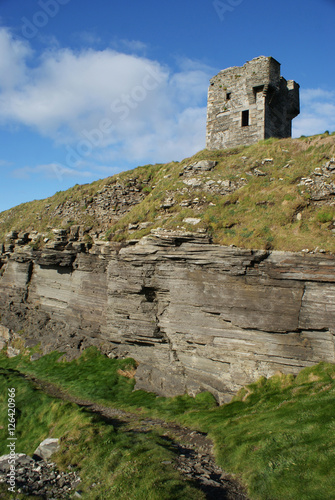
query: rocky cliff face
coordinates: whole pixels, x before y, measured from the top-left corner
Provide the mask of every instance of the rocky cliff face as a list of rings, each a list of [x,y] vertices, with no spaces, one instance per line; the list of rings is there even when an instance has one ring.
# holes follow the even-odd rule
[[[132,356],[139,362],[136,377],[137,387],[164,395],[173,395],[187,392],[194,394],[202,390],[210,390],[221,402],[226,401],[242,386],[262,376],[270,376],[279,370],[285,373],[296,373],[302,368],[322,361],[335,362],[335,256],[318,254],[308,255],[282,252],[253,251],[210,244],[206,235],[159,231],[150,236],[122,244],[98,242],[92,246],[76,241],[57,246],[57,242],[42,250],[36,250],[26,244],[28,240],[14,235],[11,244],[4,247],[0,259],[0,302],[1,324],[24,338],[27,346],[40,342],[44,353],[58,348],[72,357],[89,345],[96,345],[109,356]]]

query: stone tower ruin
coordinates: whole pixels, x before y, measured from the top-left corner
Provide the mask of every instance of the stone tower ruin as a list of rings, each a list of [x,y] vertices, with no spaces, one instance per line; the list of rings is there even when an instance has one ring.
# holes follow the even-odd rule
[[[241,67],[232,67],[221,71],[211,79],[208,94],[206,148],[212,150],[221,149],[243,145],[249,145],[270,137],[284,138],[291,137],[291,121],[300,113],[299,98],[299,85],[292,80],[285,80],[280,74],[280,64],[274,58],[261,56],[247,62]]]

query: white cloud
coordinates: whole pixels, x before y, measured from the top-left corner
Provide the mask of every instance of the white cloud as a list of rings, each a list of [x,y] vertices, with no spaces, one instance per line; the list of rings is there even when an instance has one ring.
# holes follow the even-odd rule
[[[0,88],[4,93],[7,90],[11,91],[26,81],[27,67],[27,59],[32,56],[33,52],[28,44],[25,42],[13,39],[9,31],[5,28],[0,28]]]
[[[147,44],[137,40],[133,40],[123,39],[114,43],[115,48],[122,49],[124,49],[133,53],[144,53],[147,49],[148,48]]]
[[[98,45],[102,42],[101,37],[94,32],[90,31],[82,31],[73,35],[74,39],[75,39],[81,42],[90,46],[97,45]]]
[[[99,114],[103,117],[111,113],[109,109],[114,101],[126,94],[131,93],[136,86],[141,85],[149,70],[157,73],[157,78],[162,80],[164,76],[157,64],[131,56],[120,54],[110,50],[100,51],[87,50],[78,55],[66,49],[45,54],[38,67],[30,70],[29,75],[29,81],[18,90],[11,90],[2,94],[0,102],[0,112],[2,117],[15,120],[23,124],[36,127],[39,131],[53,137],[57,137],[56,132],[65,126],[76,134],[82,126],[94,126],[96,118],[94,114]]]
[[[301,113],[293,122],[293,137],[299,137],[304,134],[307,136],[325,132],[327,130],[330,132],[335,131],[335,91],[330,91],[319,88],[314,89],[302,89],[300,97],[301,103]]]
[[[16,41],[4,27],[0,32],[0,61],[5,60],[3,72],[12,75],[0,94],[0,121],[3,125],[16,124],[32,127],[40,134],[51,138],[58,144],[76,151],[81,159],[88,156],[95,157],[119,158],[121,154],[128,155],[138,161],[160,161],[170,155],[175,159],[190,155],[205,146],[205,109],[208,83],[212,71],[200,63],[185,59],[180,61],[181,70],[172,74],[170,70],[156,61],[141,56],[122,53],[112,49],[75,51],[56,47],[46,51],[29,66],[28,59],[32,54],[29,45]],[[130,48],[141,50],[146,47],[139,41],[121,41]],[[68,167],[73,168],[78,166],[64,162]],[[89,139],[95,135],[96,141]]]
[[[206,108],[188,108],[174,117],[168,117],[163,124],[156,123],[159,128],[158,135],[155,128],[150,132],[142,136],[135,137],[131,144],[125,144],[123,148],[118,152],[120,158],[126,155],[130,160],[134,161],[138,158],[144,157],[148,153],[160,162],[167,162],[173,160],[179,160],[196,152],[205,147],[204,128],[206,117]]]
[[[0,167],[7,167],[12,165],[12,163],[6,160],[4,160],[0,159]]]
[[[12,172],[12,176],[19,179],[28,179],[34,176],[40,176],[45,177],[51,179],[56,179],[61,180],[65,177],[88,177],[92,176],[92,171],[83,171],[66,167],[57,163],[49,163],[51,164],[39,165],[33,167],[27,166],[13,170]]]

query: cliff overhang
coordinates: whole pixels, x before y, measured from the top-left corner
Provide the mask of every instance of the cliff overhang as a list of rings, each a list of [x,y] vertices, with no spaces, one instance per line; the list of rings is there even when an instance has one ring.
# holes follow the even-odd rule
[[[79,355],[84,348],[94,344],[109,357],[134,357],[139,363],[136,375],[136,388],[153,391],[160,395],[195,394],[204,390],[210,390],[220,402],[228,401],[239,388],[263,376],[271,376],[276,372],[295,373],[320,361],[335,362],[335,257],[328,254],[311,254],[243,249],[212,244],[206,234],[156,230],[148,237],[123,243],[97,242],[93,245],[78,241],[60,246],[55,242],[39,250],[20,240],[14,238],[9,246],[4,246],[0,255],[0,305],[1,323],[8,340],[11,332],[19,333],[29,347],[40,342],[43,353],[58,349],[71,357]]]

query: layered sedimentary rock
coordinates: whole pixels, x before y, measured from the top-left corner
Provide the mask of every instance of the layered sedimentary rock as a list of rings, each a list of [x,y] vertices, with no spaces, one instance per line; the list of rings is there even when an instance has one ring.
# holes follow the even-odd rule
[[[83,244],[66,250],[47,249],[34,250],[27,245],[13,245],[8,253],[5,247],[0,262],[0,294],[1,324],[22,336],[28,345],[40,342],[44,352],[59,348],[71,357],[89,345],[95,345],[110,356],[132,356],[139,362],[136,377],[137,387],[164,395],[171,395],[209,390],[221,401],[226,401],[242,386],[262,376],[270,376],[276,372],[296,373],[302,368],[322,361],[335,362],[335,256],[321,254],[307,255],[282,252],[253,251],[210,244],[205,235],[159,232],[148,237],[122,245],[100,242],[89,248]]]

